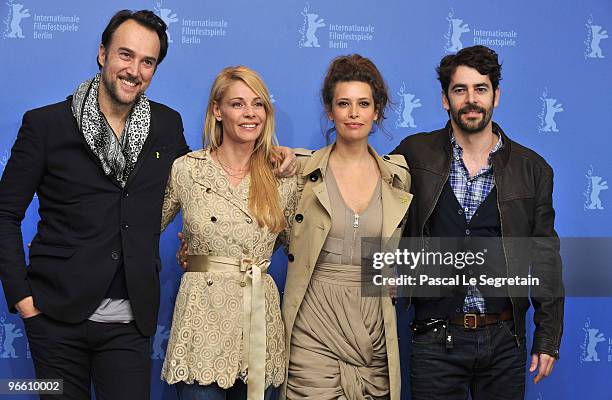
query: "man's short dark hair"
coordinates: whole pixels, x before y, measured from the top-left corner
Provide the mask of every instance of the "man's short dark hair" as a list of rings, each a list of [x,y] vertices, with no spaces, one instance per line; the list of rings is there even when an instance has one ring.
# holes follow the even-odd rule
[[[478,45],[467,47],[454,54],[448,55],[443,58],[436,70],[444,94],[447,95],[450,84],[451,78],[458,66],[465,66],[473,68],[483,75],[488,75],[491,81],[493,90],[498,88],[501,78],[501,65],[498,60],[498,56],[496,52],[485,46]]]
[[[104,48],[108,48],[112,40],[112,36],[119,26],[128,20],[133,20],[143,26],[156,32],[160,42],[160,50],[157,59],[156,65],[160,64],[166,56],[168,47],[168,38],[166,32],[167,26],[161,18],[149,10],[142,10],[134,12],[130,10],[121,10],[112,17],[102,34],[101,43]],[[102,68],[101,64],[97,61],[99,68]]]

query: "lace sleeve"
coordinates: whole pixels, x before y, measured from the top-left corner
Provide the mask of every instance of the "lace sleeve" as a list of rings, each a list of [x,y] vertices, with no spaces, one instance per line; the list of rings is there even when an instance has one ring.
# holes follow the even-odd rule
[[[172,168],[165,191],[164,199],[162,208],[161,231],[163,231],[174,219],[181,207],[180,201],[176,187],[177,183],[177,165],[175,161]]]
[[[293,225],[299,199],[301,193],[298,189],[297,178],[298,177],[294,176],[290,178],[286,178],[285,187],[282,193],[284,197],[285,205],[284,213],[286,222],[286,226],[279,234],[279,239],[283,246],[286,253],[288,253],[291,229]]]

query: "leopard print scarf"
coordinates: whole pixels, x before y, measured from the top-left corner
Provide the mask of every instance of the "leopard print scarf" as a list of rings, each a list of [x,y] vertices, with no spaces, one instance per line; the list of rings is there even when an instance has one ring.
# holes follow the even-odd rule
[[[73,114],[77,121],[79,128],[91,150],[98,158],[106,175],[114,177],[122,187],[126,185],[128,178],[135,166],[140,152],[149,133],[151,114],[149,101],[143,93],[136,102],[126,121],[125,128],[120,140],[116,136],[108,126],[98,104],[98,91],[101,78],[99,72],[94,78],[81,83],[74,93],[71,106]]]

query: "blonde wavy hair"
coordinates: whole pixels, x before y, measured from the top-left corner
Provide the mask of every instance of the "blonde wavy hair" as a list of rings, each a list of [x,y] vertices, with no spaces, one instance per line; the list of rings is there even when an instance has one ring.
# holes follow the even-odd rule
[[[259,75],[253,70],[244,66],[225,67],[216,77],[211,88],[206,114],[204,129],[204,146],[213,151],[219,148],[223,141],[223,126],[221,121],[217,121],[214,114],[214,104],[220,105],[229,86],[236,81],[240,81],[248,87],[262,100],[266,114],[266,119],[261,133],[255,143],[249,166],[251,178],[249,190],[249,209],[254,215],[260,227],[266,226],[272,233],[277,233],[283,229],[286,224],[283,211],[280,205],[280,197],[278,191],[278,182],[272,170],[278,165],[279,157],[273,150],[273,146],[278,144],[275,132],[274,111],[268,89]]]

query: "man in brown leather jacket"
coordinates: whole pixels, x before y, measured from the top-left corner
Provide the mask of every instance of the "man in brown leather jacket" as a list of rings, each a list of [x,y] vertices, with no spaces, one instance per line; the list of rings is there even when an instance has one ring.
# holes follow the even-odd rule
[[[493,237],[499,243],[497,258],[508,278],[525,271],[542,278],[539,289],[512,290],[506,286],[505,295],[490,296],[484,287],[473,285],[454,291],[452,296],[426,297],[411,296],[411,302],[415,308],[411,362],[412,399],[467,399],[470,392],[473,398],[496,399],[524,398],[526,353],[525,342],[525,315],[532,300],[535,326],[530,372],[538,371],[534,379],[536,383],[550,374],[558,356],[563,324],[563,289],[558,239],[554,227],[554,211],[552,203],[553,171],[541,156],[508,138],[499,126],[492,121],[492,114],[500,99],[501,66],[495,52],[483,46],[473,46],[443,58],[437,70],[442,89],[442,103],[451,118],[444,128],[433,132],[416,134],[404,139],[392,153],[404,155],[411,170],[413,199],[404,236],[431,238],[437,237],[470,238]],[[489,255],[496,261],[494,248]]]

